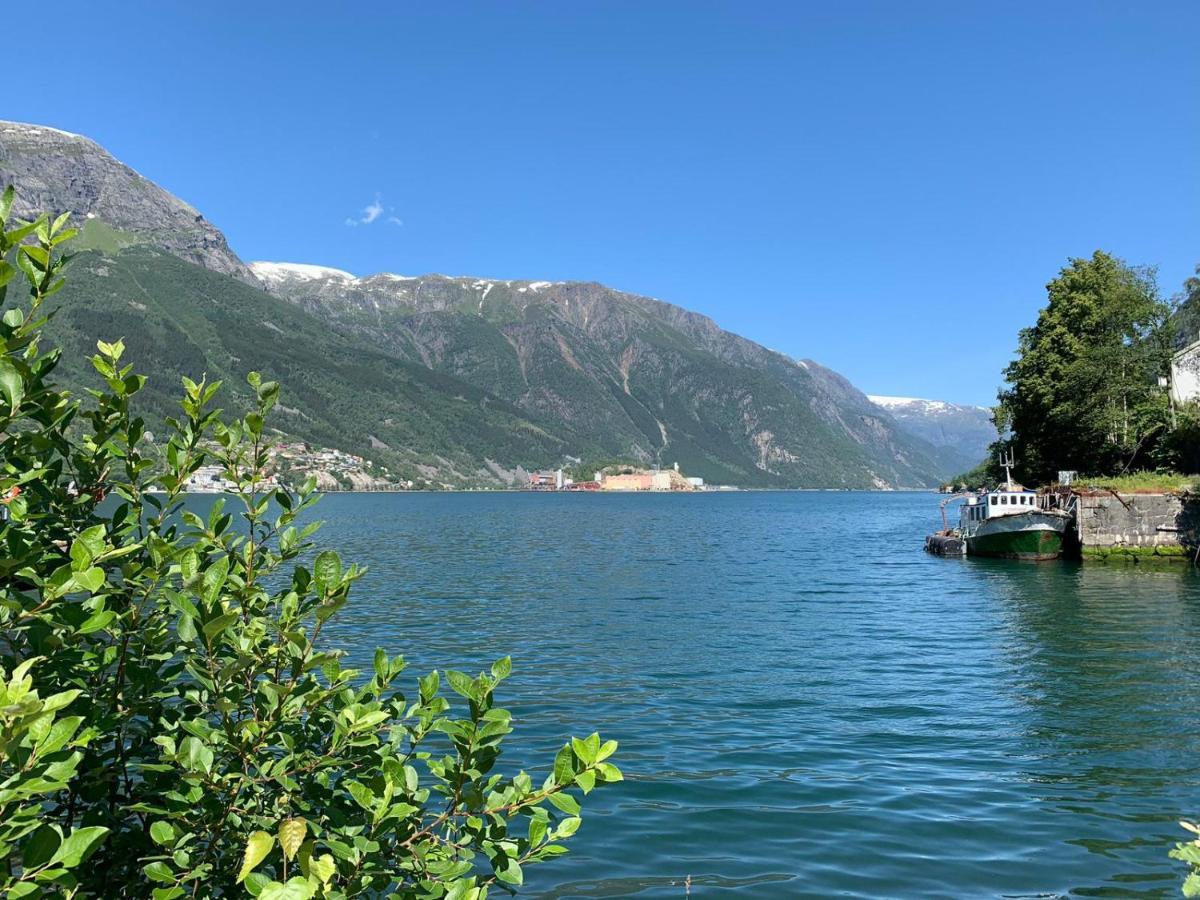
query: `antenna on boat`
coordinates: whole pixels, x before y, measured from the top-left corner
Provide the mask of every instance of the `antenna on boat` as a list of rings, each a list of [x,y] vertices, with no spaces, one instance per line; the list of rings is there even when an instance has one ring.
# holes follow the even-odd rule
[[[1000,465],[1005,469],[1006,477],[1006,490],[1010,491],[1014,490],[1014,486],[1011,474],[1011,470],[1014,466],[1014,455],[1010,449],[1006,454],[1002,451],[1000,459]]]

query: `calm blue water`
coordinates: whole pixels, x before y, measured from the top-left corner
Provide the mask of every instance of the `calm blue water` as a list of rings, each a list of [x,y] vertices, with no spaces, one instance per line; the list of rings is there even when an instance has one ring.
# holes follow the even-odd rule
[[[683,898],[683,878],[692,876],[692,897],[943,897],[1176,896],[1182,873],[1165,852],[1183,834],[1174,822],[1200,813],[1200,584],[1192,572],[933,558],[920,551],[923,535],[937,523],[932,495],[745,493],[712,495],[330,495],[320,505],[322,540],[372,568],[331,634],[366,664],[375,645],[407,653],[413,676],[432,667],[478,668],[511,653],[516,670],[501,698],[517,715],[509,766],[545,764],[568,734],[598,730],[621,743],[617,761],[630,780],[592,794],[570,856],[527,872],[527,896]]]

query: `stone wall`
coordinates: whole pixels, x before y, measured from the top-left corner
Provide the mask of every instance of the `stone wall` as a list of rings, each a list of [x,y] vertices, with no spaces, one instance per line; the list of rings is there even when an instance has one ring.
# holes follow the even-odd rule
[[[1076,524],[1081,552],[1086,558],[1105,558],[1109,556],[1147,557],[1152,556],[1190,558],[1200,538],[1200,499],[1167,494],[1114,494],[1110,492],[1091,491],[1076,493]]]

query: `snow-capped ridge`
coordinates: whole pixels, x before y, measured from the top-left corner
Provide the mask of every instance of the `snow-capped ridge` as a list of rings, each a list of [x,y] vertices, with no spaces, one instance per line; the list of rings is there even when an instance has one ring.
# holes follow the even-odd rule
[[[248,263],[249,267],[256,277],[263,281],[270,283],[276,283],[287,278],[292,277],[311,279],[334,277],[345,280],[358,281],[357,277],[351,273],[335,268],[309,264],[279,262],[255,261]]]
[[[866,395],[868,400],[874,404],[889,410],[912,408],[919,408],[926,412],[934,412],[947,411],[956,409],[988,411],[986,407],[967,404],[957,404],[939,400],[896,396],[872,395]]]
[[[89,140],[81,135],[49,126],[0,120],[0,133],[20,133],[35,134],[44,132],[74,139]]]

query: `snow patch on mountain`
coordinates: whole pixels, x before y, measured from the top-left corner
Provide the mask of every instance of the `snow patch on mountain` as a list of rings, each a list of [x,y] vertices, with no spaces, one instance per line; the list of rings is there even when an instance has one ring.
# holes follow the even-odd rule
[[[269,284],[277,284],[285,279],[297,278],[310,280],[334,277],[343,280],[355,281],[359,280],[353,274],[339,269],[317,265],[294,263],[257,261],[249,263],[250,270],[262,281]]]
[[[987,412],[987,407],[949,403],[945,401],[906,397],[875,395],[867,395],[867,399],[876,405],[891,411],[906,411],[930,413],[960,410],[979,410]]]

